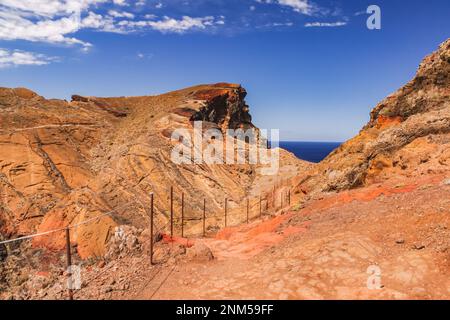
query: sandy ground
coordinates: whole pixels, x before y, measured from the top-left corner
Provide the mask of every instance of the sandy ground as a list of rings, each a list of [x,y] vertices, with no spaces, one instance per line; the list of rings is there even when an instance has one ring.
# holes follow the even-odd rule
[[[431,299],[450,299],[450,186],[443,183],[445,176],[426,177],[418,183],[395,185],[387,183],[345,193],[324,195],[310,201],[306,208],[298,211],[288,211],[283,214],[247,225],[222,230],[214,239],[198,239],[210,248],[216,258],[212,262],[199,262],[194,261],[172,265],[161,270],[153,280],[138,293],[128,297],[142,299]]]
[[[267,213],[261,218],[255,218],[250,223],[224,229],[206,238],[172,239],[166,235],[155,245],[155,265],[150,264],[147,244],[141,252],[109,261],[99,261],[82,268],[82,289],[75,292],[75,299],[450,299],[450,187],[448,178],[442,175],[429,175],[416,179],[398,181],[394,179],[364,188],[338,193],[319,194],[309,199],[299,200],[302,195],[293,195],[293,202],[302,204]],[[42,271],[32,277],[37,289],[26,299],[66,299],[65,278],[61,273],[59,284],[49,287],[45,284],[46,276]]]

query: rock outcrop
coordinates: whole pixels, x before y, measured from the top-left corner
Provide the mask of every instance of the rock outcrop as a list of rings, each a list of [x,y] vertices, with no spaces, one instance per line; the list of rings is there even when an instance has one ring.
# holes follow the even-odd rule
[[[245,129],[254,128],[245,99],[246,91],[240,85],[221,83],[213,85],[201,85],[157,96],[103,98],[74,95],[71,102],[46,99],[27,89],[0,88],[0,194],[0,232],[7,238],[52,230],[78,224],[108,212],[113,212],[87,225],[81,225],[72,233],[72,241],[81,257],[102,256],[116,226],[129,225],[143,229],[148,228],[148,213],[151,193],[155,193],[156,227],[163,230],[168,223],[170,186],[174,187],[176,223],[179,230],[179,221],[181,193],[185,192],[186,218],[201,213],[204,197],[207,201],[209,214],[223,210],[223,202],[225,197],[231,200],[230,209],[249,193],[258,174],[257,166],[248,164],[238,165],[176,164],[171,161],[171,151],[173,147],[172,134],[175,129],[185,129],[191,132],[194,121],[203,121],[204,129],[217,128],[223,132],[227,129]],[[57,250],[63,249],[65,244],[64,231],[56,234],[33,239],[33,246]],[[285,153],[284,157],[290,163],[299,164],[290,175],[296,175],[304,163]]]
[[[448,173],[450,160],[450,39],[440,46],[439,50],[424,59],[419,68],[416,76],[409,83],[377,105],[371,113],[371,117],[369,122],[356,137],[346,142],[311,171],[299,179],[298,189],[305,192],[336,191],[360,187],[399,176],[404,177],[434,173]]]
[[[173,131],[180,128],[192,133],[193,121],[203,121],[203,129],[215,128],[221,130],[253,127],[242,86],[225,83],[193,87],[159,96],[108,98],[74,96],[72,101],[48,100],[26,89],[0,89],[0,144],[0,240],[15,236],[73,226],[98,216],[103,218],[77,228],[71,239],[79,254],[73,257],[84,276],[82,290],[76,291],[76,299],[432,299],[448,299],[450,292],[449,262],[450,242],[449,200],[450,118],[450,39],[423,61],[415,78],[403,88],[380,103],[372,112],[370,121],[357,136],[344,144],[318,165],[306,163],[281,149],[281,167],[277,176],[263,176],[258,165],[174,164],[170,159]],[[59,250],[64,247],[64,232],[0,248],[0,299],[61,299],[66,296],[64,267],[60,253],[40,248]],[[175,211],[178,217],[181,191],[185,193],[186,219],[202,211],[203,199],[208,201],[208,214],[223,210],[223,198],[228,197],[230,213],[242,212],[242,200],[249,196],[257,197],[256,211],[260,208],[259,195],[270,189],[264,204],[272,203],[269,209],[245,224],[230,217],[230,226],[217,232],[224,224],[213,225],[208,238],[195,238],[195,225],[190,240],[161,234],[167,224],[169,186],[175,189]],[[156,194],[155,266],[150,266],[148,252],[151,235],[148,223],[149,193]],[[292,194],[292,207],[281,200],[293,184],[297,187]]]

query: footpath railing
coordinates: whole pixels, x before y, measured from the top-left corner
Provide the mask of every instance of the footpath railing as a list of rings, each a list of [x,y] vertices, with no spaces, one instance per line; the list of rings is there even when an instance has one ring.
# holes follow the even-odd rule
[[[154,247],[158,238],[157,235],[168,231],[172,240],[176,235],[176,229],[178,229],[180,238],[197,237],[207,237],[209,228],[213,227],[216,231],[222,227],[228,227],[250,222],[256,219],[261,219],[271,209],[275,211],[291,204],[291,190],[288,186],[276,185],[271,192],[253,198],[247,197],[238,202],[228,198],[224,198],[223,203],[223,212],[219,213],[211,214],[208,209],[208,204],[206,198],[203,199],[203,204],[201,208],[191,209],[186,204],[185,194],[181,193],[181,200],[179,206],[180,212],[176,218],[175,211],[174,187],[170,187],[170,215],[167,223],[157,228],[155,221],[155,209],[154,194],[150,194],[149,214],[150,234],[149,238],[146,242],[150,242],[150,264],[155,266],[154,255]],[[86,225],[94,223],[107,216],[111,216],[121,210],[129,208],[135,202],[131,202],[104,213],[76,224],[70,225],[66,227],[12,239],[0,241],[0,246],[7,246],[13,243],[29,240],[62,232],[65,238],[65,252],[66,272],[68,280],[67,291],[69,301],[74,299],[74,290],[70,283],[72,275],[72,258],[71,231]],[[186,229],[191,230],[190,235],[186,235]]]
[[[0,244],[6,246],[10,244],[24,241],[29,240],[40,237],[47,236],[61,232],[65,234],[66,260],[67,274],[69,280],[72,275],[70,271],[72,267],[72,260],[71,237],[71,230],[74,230],[82,226],[91,224],[99,220],[104,217],[109,216],[117,212],[122,209],[128,208],[131,204],[129,203],[115,209],[97,216],[93,218],[88,219],[82,222],[62,228],[20,237],[18,238],[1,241]],[[68,286],[68,294],[69,300],[73,300],[73,290],[69,284]]]

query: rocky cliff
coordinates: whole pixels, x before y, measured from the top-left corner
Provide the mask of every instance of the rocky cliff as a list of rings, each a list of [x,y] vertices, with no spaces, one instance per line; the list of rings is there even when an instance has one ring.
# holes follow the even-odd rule
[[[450,182],[449,178],[450,140],[450,39],[423,61],[415,78],[404,87],[380,103],[373,111],[369,122],[356,137],[345,143],[321,163],[314,165],[297,160],[289,153],[281,151],[281,167],[278,176],[263,176],[255,165],[175,165],[170,160],[171,136],[174,129],[181,128],[191,132],[193,121],[201,120],[206,128],[229,129],[253,127],[245,99],[245,90],[238,85],[220,84],[193,87],[158,96],[122,98],[103,98],[74,96],[71,102],[45,99],[26,89],[0,89],[0,191],[0,240],[75,224],[113,209],[115,213],[95,223],[77,229],[72,240],[82,258],[97,256],[99,259],[75,259],[82,269],[84,287],[76,292],[76,299],[410,299],[448,299],[450,295]],[[242,212],[243,197],[273,190],[271,202],[280,189],[290,187],[291,181],[279,183],[278,178],[293,178],[295,188],[291,205],[272,206],[261,216],[254,216],[251,222],[222,229],[223,221],[206,238],[193,236],[188,239],[163,237],[155,246],[156,267],[150,265],[146,244],[149,240],[148,221],[149,193],[156,193],[157,228],[167,223],[169,185],[175,187],[177,215],[181,191],[186,193],[187,215],[199,211],[204,197],[208,200],[209,212],[223,211],[223,197],[230,198],[230,208]],[[66,299],[64,266],[59,253],[49,255],[49,250],[28,248],[25,244],[0,247],[0,299]],[[35,240],[33,246],[59,250],[65,247],[62,234]],[[119,254],[110,258],[109,254],[118,250]],[[131,207],[120,208],[129,202]]]
[[[181,193],[185,192],[186,213],[188,217],[201,212],[204,197],[208,205],[208,212],[222,212],[224,197],[230,198],[230,209],[250,193],[258,176],[258,166],[246,164],[242,165],[175,164],[170,159],[173,146],[171,135],[175,129],[192,130],[193,121],[203,121],[204,129],[215,128],[221,130],[243,128],[254,128],[245,99],[246,91],[240,85],[220,83],[212,85],[203,85],[155,96],[103,98],[74,95],[71,102],[46,99],[27,89],[0,88],[0,194],[0,231],[7,238],[52,230],[79,223],[113,210],[118,210],[110,216],[105,216],[94,223],[79,227],[73,235],[73,243],[82,257],[105,254],[105,243],[110,239],[113,228],[118,225],[131,225],[144,229],[148,227],[148,214],[150,194],[154,192],[157,217],[157,228],[164,228],[168,222],[170,186],[174,188],[176,216],[180,214]],[[64,248],[64,233],[34,239],[33,246],[58,250]],[[285,152],[283,159],[290,163],[304,164]],[[290,175],[299,173],[295,169]]]
[[[385,180],[411,176],[419,176],[429,173],[441,174],[448,173],[450,160],[450,39],[442,44],[438,50],[424,59],[420,65],[416,75],[408,84],[378,104],[371,113],[370,121],[357,136],[343,144],[339,149],[334,152],[312,171],[300,178],[298,188],[305,192],[336,191],[361,187]]]

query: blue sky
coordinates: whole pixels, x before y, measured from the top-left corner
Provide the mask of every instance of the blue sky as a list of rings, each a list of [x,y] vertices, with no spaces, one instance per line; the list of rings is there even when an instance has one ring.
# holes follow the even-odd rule
[[[13,87],[22,86],[30,88],[48,98],[69,98],[71,94],[110,96],[157,94],[200,83],[231,82],[241,83],[249,92],[248,101],[256,125],[262,128],[280,128],[282,140],[325,141],[343,141],[355,135],[367,121],[371,109],[386,96],[396,90],[413,77],[421,59],[436,49],[438,45],[450,36],[450,0],[411,1],[399,0],[380,1],[346,0],[160,0],[0,0],[0,86]],[[382,30],[370,30],[366,27],[367,7],[374,3],[382,9]]]

